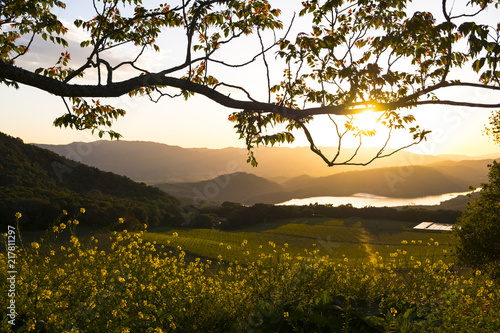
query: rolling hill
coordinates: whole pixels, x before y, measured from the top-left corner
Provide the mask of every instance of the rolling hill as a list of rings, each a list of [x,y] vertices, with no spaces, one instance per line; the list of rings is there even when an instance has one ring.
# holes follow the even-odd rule
[[[483,159],[481,160],[465,160],[458,162],[449,161],[445,161],[434,163],[427,165],[444,174],[458,178],[468,183],[472,186],[479,186],[481,183],[488,182],[488,165],[492,163],[493,159]]]
[[[14,219],[14,214],[21,211],[23,226],[32,229],[44,228],[65,210],[76,213],[82,207],[86,209],[86,213],[80,219],[82,223],[94,227],[100,227],[116,221],[121,217],[125,219],[125,226],[131,228],[140,223],[147,223],[154,226],[179,224],[182,220],[177,199],[156,188],[137,183],[126,177],[103,171],[64,158],[50,151],[28,144],[24,144],[22,140],[0,133],[0,204],[0,224],[10,224]]]
[[[400,167],[384,168],[361,171],[356,171],[346,172],[330,176],[310,179],[303,181],[296,180],[282,184],[287,190],[295,192],[298,197],[327,196],[349,196],[358,193],[368,193],[381,196],[408,198],[442,194],[445,193],[467,191],[470,185],[469,179],[465,180],[455,177],[451,175],[447,175],[431,167],[421,166],[411,166],[409,167]]]
[[[260,198],[267,195],[271,197],[264,202],[279,202],[288,200],[292,198],[292,194],[287,192],[282,186],[276,183],[249,173],[238,172],[236,173],[222,175],[206,181],[179,183],[166,183],[154,185],[162,190],[181,199],[185,202],[191,204],[220,203],[227,201],[241,203],[247,205],[263,202]]]

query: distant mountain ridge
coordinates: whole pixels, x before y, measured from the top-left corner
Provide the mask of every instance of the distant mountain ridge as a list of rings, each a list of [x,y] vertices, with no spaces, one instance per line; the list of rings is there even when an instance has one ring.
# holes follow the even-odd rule
[[[247,162],[246,148],[209,149],[205,148],[185,148],[152,142],[132,141],[123,141],[98,141],[87,143],[77,142],[66,145],[54,145],[36,144],[36,146],[50,150],[60,155],[97,168],[126,176],[136,181],[152,184],[180,182],[189,182],[212,179],[220,175],[238,172],[246,172],[278,182],[283,182],[291,178],[304,175],[315,176],[328,176],[342,172],[395,166],[412,165],[423,165],[450,160],[456,161],[470,159],[468,156],[455,155],[437,156],[416,154],[402,151],[388,158],[380,159],[365,167],[355,166],[337,166],[330,168],[306,147],[289,148],[285,147],[260,147],[254,151],[259,164],[257,168],[253,168]],[[359,152],[359,160],[365,160],[375,155],[375,148],[367,148]],[[345,149],[342,154],[349,157],[355,149]],[[322,148],[322,151],[332,151],[336,148]]]

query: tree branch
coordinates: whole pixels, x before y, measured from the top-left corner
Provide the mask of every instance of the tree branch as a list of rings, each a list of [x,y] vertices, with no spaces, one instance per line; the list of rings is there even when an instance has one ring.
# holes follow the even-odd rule
[[[38,88],[58,96],[71,97],[118,97],[140,88],[159,85],[172,87],[200,94],[225,107],[243,110],[254,110],[262,112],[279,114],[287,118],[296,120],[311,116],[324,114],[347,115],[358,114],[370,109],[374,111],[386,111],[420,105],[445,105],[487,108],[499,108],[500,104],[462,102],[458,101],[439,100],[417,101],[418,97],[424,94],[441,88],[454,86],[475,87],[500,91],[500,87],[482,85],[473,83],[447,82],[441,83],[423,90],[398,101],[382,103],[375,101],[370,101],[318,107],[300,110],[274,104],[252,101],[245,101],[234,99],[219,92],[210,87],[183,79],[171,77],[150,73],[119,82],[115,82],[105,85],[87,85],[69,84],[55,79],[31,72],[19,67],[0,61],[0,77]]]

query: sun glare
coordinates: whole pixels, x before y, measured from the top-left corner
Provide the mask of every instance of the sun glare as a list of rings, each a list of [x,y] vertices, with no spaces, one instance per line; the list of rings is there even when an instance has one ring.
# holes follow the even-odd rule
[[[353,124],[357,127],[362,130],[376,130],[376,131],[382,128],[382,126],[380,122],[378,122],[378,118],[380,117],[380,113],[378,112],[372,112],[368,111],[360,114],[355,115],[354,117]]]

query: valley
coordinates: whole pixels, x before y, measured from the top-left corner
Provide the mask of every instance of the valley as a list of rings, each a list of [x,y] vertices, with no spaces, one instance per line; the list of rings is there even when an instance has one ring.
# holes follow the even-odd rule
[[[493,160],[489,159],[450,160],[437,156],[425,156],[429,163],[421,165],[392,166],[349,171],[339,171],[335,168],[336,173],[322,176],[299,173],[285,158],[280,164],[268,165],[265,158],[257,168],[250,169],[253,173],[238,170],[237,158],[244,160],[240,149],[239,158],[235,154],[238,149],[229,148],[225,150],[187,149],[159,144],[136,142],[112,142],[100,141],[82,146],[78,143],[65,146],[50,146],[53,151],[61,153],[65,150],[72,152],[68,158],[56,154],[37,145],[28,145],[17,139],[2,134],[0,144],[2,155],[0,174],[0,212],[3,221],[9,221],[19,210],[25,217],[25,225],[31,229],[44,228],[64,210],[76,211],[85,206],[88,212],[82,221],[85,226],[102,226],[123,217],[125,221],[124,228],[135,229],[143,222],[152,227],[162,227],[215,225],[219,219],[234,216],[232,222],[223,228],[230,229],[247,227],[253,224],[261,224],[263,220],[274,221],[281,218],[313,216],[317,212],[298,209],[295,213],[285,208],[268,208],[293,199],[300,199],[326,196],[347,198],[339,205],[349,205],[351,197],[360,193],[390,198],[411,198],[457,192],[467,192],[470,186],[478,186],[487,180],[487,165]],[[190,177],[206,175],[208,166],[200,163],[200,159],[206,159],[225,167],[226,172],[207,179],[189,182],[173,181],[150,186],[118,173],[132,173],[133,168],[140,169],[144,163],[148,165],[142,172],[152,172],[150,180],[162,178],[166,173],[178,180],[182,178],[175,170],[184,165],[185,176]],[[445,219],[449,220],[464,208],[469,198],[463,196],[432,206],[415,206],[412,214],[419,216],[418,209],[432,211],[453,210]],[[180,158],[170,163],[170,167],[161,171],[161,163],[153,162],[159,155],[149,155],[150,151]],[[281,178],[264,177],[255,173],[275,167],[275,174],[285,166],[290,166],[290,173],[282,172]],[[392,213],[353,211],[349,214],[360,214],[365,217],[388,216]],[[85,166],[84,161],[95,161],[109,171],[102,171],[95,167]],[[276,155],[284,158],[290,149],[278,150]],[[252,211],[245,211],[253,206],[257,207]],[[262,157],[272,157],[263,152]],[[302,163],[314,163],[309,159]],[[126,163],[127,158],[135,163]],[[193,219],[199,222],[190,224]],[[154,147],[151,151],[145,148]]]
[[[307,147],[289,148],[260,148],[255,151],[260,164],[255,169],[246,163],[246,149],[235,148],[217,149],[185,148],[150,142],[126,141],[97,141],[89,143],[74,143],[67,145],[37,145],[74,160],[151,184],[176,197],[186,204],[218,204],[229,201],[250,205],[257,203],[276,204],[293,199],[324,196],[351,196],[357,193],[366,193],[393,198],[412,198],[456,192],[467,192],[470,186],[478,187],[483,182],[487,181],[488,164],[492,162],[493,157],[475,158],[458,155],[432,156],[401,152],[388,159],[383,159],[366,167],[349,167],[343,166],[328,168],[314,158]],[[364,155],[372,153],[368,148],[359,155]]]

